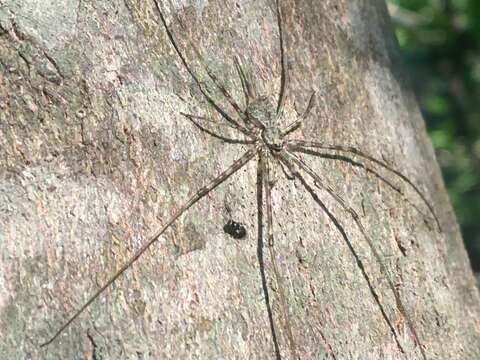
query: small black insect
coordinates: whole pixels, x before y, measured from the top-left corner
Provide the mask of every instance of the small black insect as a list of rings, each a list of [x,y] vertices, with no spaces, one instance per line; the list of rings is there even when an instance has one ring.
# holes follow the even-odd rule
[[[223,227],[224,232],[236,239],[241,239],[245,238],[246,234],[246,229],[243,224],[235,222],[236,221],[230,220]]]

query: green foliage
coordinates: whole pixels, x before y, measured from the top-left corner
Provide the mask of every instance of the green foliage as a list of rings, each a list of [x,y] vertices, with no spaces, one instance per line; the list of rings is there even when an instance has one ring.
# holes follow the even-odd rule
[[[466,246],[475,271],[480,271],[480,0],[389,0],[389,6],[396,29],[397,36],[407,64],[410,68],[411,78],[439,160],[450,197],[462,229]]]

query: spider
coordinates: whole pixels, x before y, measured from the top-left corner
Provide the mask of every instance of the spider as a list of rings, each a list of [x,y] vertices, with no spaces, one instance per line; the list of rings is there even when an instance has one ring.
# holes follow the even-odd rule
[[[191,41],[190,44],[202,66],[214,84],[235,111],[235,116],[228,114],[213,98],[204,84],[200,81],[180,49],[173,33],[168,25],[161,6],[154,0],[155,9],[171,44],[184,67],[198,87],[203,97],[225,124],[231,127],[244,136],[245,140],[231,138],[210,129],[205,124],[214,120],[201,116],[185,113],[180,113],[203,132],[231,144],[246,145],[250,148],[226,169],[191,196],[103,286],[95,292],[83,306],[47,341],[40,346],[45,346],[51,343],[93,302],[114,282],[181,216],[200,200],[254,159],[258,160],[257,173],[258,227],[259,238],[263,239],[264,215],[265,209],[267,245],[279,291],[281,311],[292,358],[298,359],[298,353],[290,322],[279,269],[276,263],[273,214],[272,207],[272,190],[275,185],[274,169],[279,168],[290,180],[297,179],[304,187],[338,230],[353,254],[373,296],[399,347],[403,351],[395,331],[376,294],[362,264],[352,247],[344,229],[306,179],[309,178],[317,189],[325,191],[352,219],[358,228],[371,251],[394,296],[398,310],[406,321],[408,328],[424,359],[426,354],[414,325],[407,313],[396,288],[388,275],[379,253],[374,246],[356,211],[339,195],[300,157],[299,153],[352,164],[363,168],[403,196],[403,192],[380,174],[375,168],[355,161],[350,156],[360,158],[389,172],[406,183],[416,192],[428,209],[441,232],[440,223],[432,207],[417,186],[398,170],[356,148],[345,145],[331,145],[318,142],[299,140],[289,138],[309,115],[314,104],[315,92],[311,94],[303,113],[283,128],[278,126],[279,120],[283,117],[289,77],[286,62],[284,33],[280,0],[274,0],[275,15],[278,28],[281,72],[279,93],[274,103],[270,97],[257,93],[255,87],[247,77],[238,58],[234,58],[236,71],[240,81],[246,106],[243,110],[209,68],[198,50]],[[275,333],[273,317],[269,305],[265,274],[262,265],[262,255],[259,254],[260,267],[274,345],[276,358],[280,358],[280,352]],[[333,151],[336,155],[328,155],[320,151]]]

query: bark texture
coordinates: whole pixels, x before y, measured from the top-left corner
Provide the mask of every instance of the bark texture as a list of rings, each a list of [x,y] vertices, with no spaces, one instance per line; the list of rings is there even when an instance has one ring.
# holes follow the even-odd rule
[[[151,1],[69,0],[0,0],[0,359],[268,359],[276,357],[260,276],[257,245],[256,161],[250,163],[182,216],[152,248],[50,346],[39,347],[81,306],[186,199],[240,155],[243,146],[226,144],[198,130],[178,113],[182,111],[217,118],[175,54]],[[402,171],[426,194],[441,221],[443,233],[437,231],[423,202],[410,188],[386,171],[380,172],[406,193],[404,198],[363,169],[340,161],[303,157],[359,214],[398,291],[429,359],[480,359],[480,325],[479,298],[462,241],[418,107],[400,66],[397,47],[383,0],[282,0],[290,82],[285,121],[296,111],[303,112],[312,89],[316,91],[316,105],[295,138],[356,146]],[[287,180],[280,170],[273,194],[277,259],[283,279],[294,338],[301,359],[415,359],[423,357],[370,250],[353,220],[325,192],[317,192],[342,224],[383,306],[384,316],[342,235],[298,181]],[[238,55],[261,93],[277,95],[280,87],[279,39],[273,1],[161,0],[166,17],[180,45],[202,80],[208,80],[186,39],[190,38],[200,49],[209,65],[238,101],[243,104],[242,91],[232,58]],[[278,287],[273,276],[271,260],[265,255],[265,267],[281,358],[291,358],[280,309]],[[235,240],[221,229],[231,218],[247,228],[247,238]],[[232,114],[219,92],[213,95]],[[183,29],[176,16],[188,25]]]

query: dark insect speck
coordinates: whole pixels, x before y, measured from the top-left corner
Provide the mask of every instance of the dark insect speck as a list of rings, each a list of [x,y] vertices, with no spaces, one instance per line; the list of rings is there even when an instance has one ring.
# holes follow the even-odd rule
[[[224,226],[223,228],[224,232],[236,239],[241,239],[245,237],[246,235],[246,230],[244,226],[240,223],[238,223],[232,220],[229,220]]]

